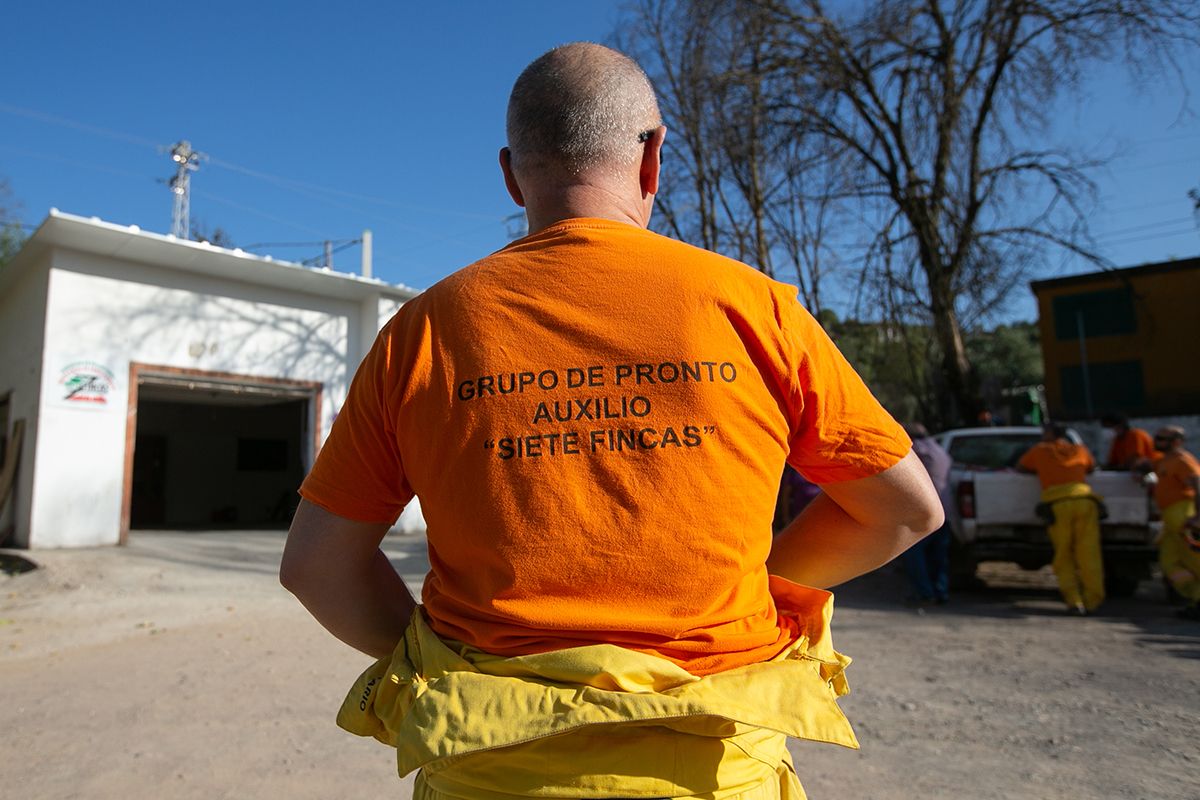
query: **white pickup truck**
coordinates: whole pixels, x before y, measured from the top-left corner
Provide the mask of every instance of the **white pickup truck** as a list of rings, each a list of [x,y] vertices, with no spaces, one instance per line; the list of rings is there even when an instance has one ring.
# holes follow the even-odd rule
[[[1051,562],[1053,554],[1044,523],[1034,512],[1040,497],[1040,484],[1035,476],[1014,471],[1020,456],[1041,439],[1040,427],[992,427],[949,430],[936,437],[954,461],[950,483],[951,501],[947,514],[954,534],[951,556],[952,579],[961,584],[971,580],[980,561],[1009,561],[1031,571]],[[1109,515],[1100,523],[1107,592],[1113,596],[1128,596],[1136,590],[1139,581],[1150,577],[1150,568],[1158,555],[1153,543],[1157,530],[1157,514],[1148,489],[1126,471],[1096,471],[1086,481],[1103,500]],[[1070,430],[1070,438],[1079,443],[1078,435]]]

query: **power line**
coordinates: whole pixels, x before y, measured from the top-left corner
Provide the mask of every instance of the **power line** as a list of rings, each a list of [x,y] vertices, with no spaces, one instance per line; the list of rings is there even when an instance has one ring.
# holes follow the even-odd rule
[[[1143,139],[1133,140],[1143,144],[1152,144],[1173,142],[1180,141],[1194,141],[1200,144],[1200,133],[1194,133],[1175,136],[1154,137],[1150,137]]]
[[[301,181],[253,169],[223,159],[211,158],[212,165],[273,184],[279,187],[364,216],[380,220],[393,227],[423,233],[429,229],[397,222],[394,218],[367,211],[332,198],[341,197],[392,208],[489,221],[488,225],[462,232],[468,234],[499,224],[501,220],[489,215],[404,203],[377,196],[363,194]],[[157,151],[162,148],[158,143],[142,137],[36,110],[0,103],[0,112],[63,127]],[[1109,231],[1100,239],[1107,244],[1123,244],[1157,238],[1178,236],[1194,232],[1190,230],[1168,231],[1151,235],[1118,240],[1107,240],[1109,236],[1169,226],[1186,220],[1171,220]],[[0,144],[2,149],[33,157],[111,174],[143,178],[147,176],[92,163],[86,163]],[[319,233],[313,229],[240,203],[205,192],[197,191],[198,195],[281,224],[311,233]],[[1131,165],[1130,169],[1118,170],[1125,173],[1196,163],[1200,158],[1188,158],[1180,160],[1144,165]],[[414,252],[449,242],[470,247],[475,246],[452,235],[405,249],[399,252]],[[1135,143],[1152,144],[1198,139],[1200,134],[1126,140]],[[1179,201],[1164,201],[1124,210],[1139,210],[1174,204]],[[862,244],[834,246],[838,250],[867,250],[871,246]],[[278,243],[272,246],[294,246],[290,243]]]
[[[138,173],[88,162],[84,162],[65,158],[53,154],[43,153],[9,145],[0,144],[0,150],[11,152],[25,157],[54,162],[78,168],[92,170],[125,177],[133,177],[145,180],[148,176],[143,173]]]
[[[297,193],[318,199],[340,208],[385,222],[391,225],[416,232],[425,232],[426,228],[399,223],[394,218],[386,217],[336,201],[323,195],[335,195],[403,210],[429,213],[462,218],[501,221],[493,215],[443,208],[420,204],[403,203],[385,198],[357,193],[297,180],[249,168],[220,158],[209,157],[210,164],[268,182]],[[61,126],[159,151],[162,145],[147,139],[75,120],[30,109],[0,103],[0,112]]]
[[[261,217],[268,220],[308,234],[320,235],[321,231],[286,219],[247,205],[204,191],[196,190],[193,194],[226,205],[241,211]]]
[[[495,216],[447,209],[434,208],[424,205],[398,202],[390,199],[332,188],[288,178],[241,166],[225,160],[213,158],[211,164],[288,188],[304,190],[308,192],[329,194],[409,211],[433,211],[437,213],[471,219],[481,219],[494,220]]]
[[[307,247],[322,246],[327,242],[334,244],[353,243],[359,243],[361,239],[348,239],[326,240],[298,242],[265,242],[246,245],[241,246],[243,250],[273,247]]]
[[[1167,231],[1123,239],[1115,240],[1105,240],[1098,243],[1105,247],[1110,247],[1146,241],[1168,238],[1172,238],[1185,235],[1192,235],[1197,236],[1200,240],[1200,230],[1194,227],[1189,229],[1183,229],[1176,231]]]
[[[1170,161],[1139,165],[1137,164],[1130,164],[1124,168],[1113,170],[1114,174],[1127,174],[1134,172],[1146,171],[1160,168],[1181,166],[1187,164],[1193,164],[1200,163],[1200,156],[1194,156]]]
[[[1153,208],[1158,208],[1170,206],[1175,206],[1191,202],[1183,198],[1183,200],[1164,200],[1146,204],[1116,208],[1105,208],[1104,213],[1116,213],[1145,210]]]
[[[1097,238],[1100,239],[1109,238],[1110,236],[1119,235],[1157,228],[1192,222],[1193,218],[1189,216],[1168,220],[1163,220],[1130,227],[1107,230]]]
[[[355,239],[346,241],[338,247],[327,248],[321,255],[306,259],[300,262],[303,265],[313,265],[322,260],[326,260],[326,266],[332,266],[332,256],[337,253],[361,243],[362,239]]]
[[[395,228],[425,234],[429,228],[396,221],[395,217],[359,207],[328,196],[323,196],[322,192],[336,191],[314,186],[298,181],[294,181],[255,171],[240,169],[248,174],[273,183],[293,192],[350,212],[361,217],[378,221]],[[216,166],[228,166],[230,162],[225,162],[219,159],[209,159]],[[465,245],[468,244],[452,237],[446,237]]]
[[[136,136],[42,112],[10,105],[5,103],[0,103],[0,112],[79,130],[112,139],[126,142],[157,150],[159,143]]]

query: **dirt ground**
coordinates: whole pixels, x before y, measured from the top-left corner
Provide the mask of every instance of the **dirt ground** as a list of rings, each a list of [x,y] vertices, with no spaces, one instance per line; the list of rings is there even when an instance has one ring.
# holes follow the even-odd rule
[[[327,636],[278,585],[275,576],[283,535],[275,532],[140,533],[124,548],[24,553],[42,568],[0,580],[0,795],[15,798],[278,798],[409,797],[412,779],[397,779],[390,750],[338,730],[332,719],[342,696],[368,660]],[[842,702],[864,746],[857,752],[813,743],[792,743],[798,770],[812,800],[916,798],[1072,798],[1200,799],[1200,624],[1177,620],[1163,603],[1161,587],[1147,581],[1134,599],[1109,602],[1098,616],[1080,619],[1063,615],[1050,576],[993,564],[986,574],[989,588],[955,597],[951,604],[919,614],[900,605],[904,579],[889,567],[839,590],[834,641],[856,660],[849,673],[853,691]],[[386,539],[386,549],[405,579],[417,587],[427,566],[422,537]]]

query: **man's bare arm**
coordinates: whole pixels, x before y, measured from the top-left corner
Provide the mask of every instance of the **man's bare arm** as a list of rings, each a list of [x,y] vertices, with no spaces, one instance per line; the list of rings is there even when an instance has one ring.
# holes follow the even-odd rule
[[[280,569],[280,582],[299,599],[317,621],[335,636],[356,649],[377,658],[390,655],[403,634],[417,603],[378,545],[390,526],[382,523],[363,523],[338,516],[302,499],[291,524]]]
[[[823,491],[774,541],[767,564],[769,572],[802,584],[823,588],[834,586],[881,566],[942,525],[944,513],[936,491],[919,459],[911,450],[901,461],[882,473],[866,478],[823,485]]]

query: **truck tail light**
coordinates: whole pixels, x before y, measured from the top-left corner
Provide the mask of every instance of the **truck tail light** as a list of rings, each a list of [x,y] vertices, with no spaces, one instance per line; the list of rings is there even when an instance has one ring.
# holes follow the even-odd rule
[[[975,519],[975,505],[974,482],[970,480],[963,480],[957,485],[956,494],[958,508],[961,519]]]

